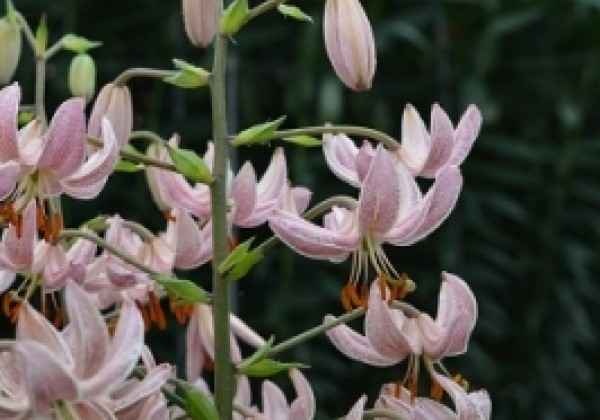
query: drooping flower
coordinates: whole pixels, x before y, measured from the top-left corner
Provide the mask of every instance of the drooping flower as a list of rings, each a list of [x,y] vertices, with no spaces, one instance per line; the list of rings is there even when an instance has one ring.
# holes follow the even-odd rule
[[[351,358],[375,366],[391,366],[411,356],[425,355],[429,360],[436,361],[444,357],[459,355],[466,351],[468,341],[477,317],[477,305],[473,294],[467,284],[456,275],[444,272],[439,296],[437,314],[435,320],[427,314],[415,310],[411,313],[407,314],[401,310],[389,306],[390,290],[382,283],[373,282],[370,290],[367,313],[365,319],[365,335],[360,334],[344,325],[337,326],[328,331],[327,335],[339,351]],[[325,322],[331,321],[335,318],[327,315]]]
[[[269,219],[269,226],[280,239],[298,253],[316,259],[326,259],[337,262],[345,260],[349,255],[353,254],[353,266],[350,285],[356,285],[361,273],[366,277],[368,273],[365,268],[370,262],[378,274],[384,274],[391,279],[399,279],[399,276],[383,252],[382,243],[388,243],[398,246],[406,246],[421,240],[438,227],[449,214],[456,203],[462,184],[462,178],[457,166],[446,166],[439,171],[435,181],[426,194],[422,194],[415,180],[404,165],[395,162],[390,152],[380,146],[375,150],[366,144],[355,157],[355,163],[352,175],[360,187],[360,198],[353,208],[334,207],[331,212],[324,216],[322,227],[307,221],[297,214],[284,210],[275,211]]]
[[[325,4],[323,27],[326,50],[330,61],[337,75],[346,86],[356,91],[368,90],[371,86],[376,66],[375,46],[372,28],[364,10],[358,0],[327,0]]]
[[[211,44],[216,32],[216,2],[213,0],[182,0],[182,7],[185,30],[189,40],[196,46],[204,48]]]
[[[118,85],[113,83],[109,83],[102,87],[96,99],[89,118],[88,127],[88,134],[93,137],[100,137],[101,133],[101,123],[104,117],[110,122],[115,134],[119,148],[123,148],[127,143],[132,132],[133,118],[133,111],[131,95],[129,89],[126,85]]]

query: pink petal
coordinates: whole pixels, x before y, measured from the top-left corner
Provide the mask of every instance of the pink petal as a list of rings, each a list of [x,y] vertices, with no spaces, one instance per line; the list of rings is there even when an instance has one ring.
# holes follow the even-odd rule
[[[115,165],[118,158],[118,146],[116,138],[111,126],[108,120],[104,119],[102,123],[102,131],[103,147],[99,150],[93,153],[88,159],[77,171],[61,181],[65,193],[73,197],[81,199],[90,199],[97,196],[104,186]]]
[[[85,102],[84,98],[72,98],[62,103],[55,113],[46,134],[46,140],[44,145],[44,149],[37,165],[39,169],[46,170],[50,172],[59,178],[64,178],[74,173],[81,165],[83,161],[85,152],[85,116],[84,112]]]
[[[18,136],[19,151],[20,155],[20,160],[23,165],[33,168],[37,163],[43,151],[43,143],[42,132],[43,126],[40,120],[35,119],[30,122],[20,129]]]
[[[23,376],[23,381],[26,385],[29,396],[29,400],[34,416],[46,414],[53,403],[59,400],[73,401],[78,399],[79,391],[75,379],[64,364],[49,349],[39,342],[18,340],[14,347],[20,359],[20,365]]]
[[[257,186],[257,206],[262,202],[278,201],[281,196],[285,193],[285,189],[287,186],[287,165],[284,153],[282,148],[278,147],[274,152],[272,158],[268,167]]]
[[[92,420],[116,420],[116,417],[105,407],[100,404],[92,402],[78,402],[73,406],[73,410],[79,419]]]
[[[415,108],[411,104],[407,104],[403,113],[402,128],[402,138],[400,154],[404,162],[410,169],[413,174],[418,174],[424,166],[430,152],[431,144],[431,139],[423,121]]]
[[[263,404],[263,414],[268,419],[288,419],[289,408],[285,397],[282,391],[275,384],[267,380],[263,382],[262,390]]]
[[[12,193],[15,188],[21,169],[20,165],[14,161],[10,161],[5,163],[0,162],[0,200],[4,200]]]
[[[128,86],[117,86],[110,83],[102,87],[95,102],[89,119],[88,130],[89,135],[95,137],[99,137],[101,132],[101,122],[103,118],[108,119],[113,127],[119,148],[124,147],[130,136],[132,129],[133,114],[132,103],[130,92]]]
[[[364,411],[364,408],[367,401],[367,396],[363,394],[357,401],[353,406],[350,411],[344,418],[346,420],[362,420]]]
[[[474,105],[470,105],[467,109],[456,127],[454,134],[454,145],[452,154],[449,163],[453,165],[459,165],[464,161],[479,133],[482,122],[482,117],[478,108]]]
[[[200,333],[201,326],[198,311],[195,309],[190,318],[186,331],[186,361],[185,365],[186,371],[186,378],[189,382],[193,382],[200,377],[202,373],[204,360],[206,354]]]
[[[368,141],[364,141],[356,157],[356,168],[359,180],[362,183],[367,175],[372,165],[373,160],[376,154],[376,151]]]
[[[141,400],[146,398],[160,389],[173,374],[173,370],[171,366],[165,363],[163,363],[148,371],[146,375],[141,381],[137,381],[131,388],[129,388],[127,393],[114,401],[111,407],[113,411],[117,411],[127,409],[135,404],[139,404]]]
[[[233,314],[230,314],[230,324],[232,333],[246,343],[255,348],[260,348],[266,344],[265,340],[254,331],[239,318]]]
[[[438,104],[434,104],[431,113],[431,149],[428,157],[420,175],[426,177],[434,177],[437,171],[447,163],[452,153],[454,144],[454,128],[450,120],[447,115]]]
[[[416,326],[413,327],[414,321],[406,317],[401,310],[390,309],[386,299],[382,299],[379,291],[380,287],[377,282],[373,282],[369,295],[368,309],[365,319],[365,332],[374,350],[383,356],[398,362],[405,359],[410,353],[420,354],[420,337],[415,337]]]
[[[331,231],[313,224],[301,218],[294,214],[282,211],[278,211],[273,214],[269,220],[269,225],[272,231],[285,243],[297,252],[308,257],[318,259],[329,259],[335,261],[342,261],[353,251],[359,246],[359,238],[357,234],[352,232],[346,233]]]
[[[242,167],[232,182],[231,193],[233,199],[235,203],[234,216],[234,222],[239,220],[242,221],[247,218],[250,217],[256,206],[257,198],[257,181],[254,169],[250,162],[246,162]]]
[[[291,403],[288,420],[300,420],[313,419],[315,414],[315,397],[309,382],[299,370],[295,369],[290,369],[289,374],[297,394],[297,398]]]
[[[295,212],[298,214],[303,214],[308,207],[312,193],[308,188],[302,187],[293,187],[291,190],[292,197],[294,202]]]
[[[389,357],[381,354],[373,348],[370,341],[364,336],[356,332],[345,325],[339,325],[329,330],[326,333],[333,345],[343,354],[350,358],[373,366],[382,367],[391,366],[399,362],[398,357]],[[328,314],[324,319],[324,322],[331,322],[336,318]]]
[[[25,301],[21,306],[16,332],[16,337],[17,341],[30,341],[39,343],[55,355],[62,364],[71,367],[74,362],[70,350],[60,334],[48,320],[34,309]]]
[[[175,226],[177,230],[177,238],[175,253],[175,267],[186,270],[195,268],[205,263],[211,259],[212,255],[212,243],[211,239],[212,233],[212,223],[209,222],[201,229],[191,216],[186,211],[177,211],[174,213],[175,219]]]
[[[67,310],[70,328],[69,333],[69,342],[75,359],[74,374],[81,379],[88,379],[98,371],[104,362],[109,341],[109,336],[105,322],[96,306],[86,292],[78,285],[71,281],[65,286],[65,298],[67,302]]]
[[[17,137],[17,117],[21,94],[20,87],[17,82],[0,90],[0,163],[19,158],[18,142]]]
[[[476,406],[475,401],[471,401],[465,390],[450,378],[436,373],[433,375],[433,379],[439,383],[449,395],[453,402],[459,419],[472,420],[482,419],[485,418],[479,415],[480,412],[485,412],[485,408]],[[478,400],[476,400],[478,404],[482,403]]]
[[[0,270],[0,293],[4,293],[13,283],[15,279],[16,275],[16,273],[12,271],[1,269]],[[2,257],[0,253],[0,265],[2,262]]]
[[[36,205],[33,199],[27,206],[22,214],[22,221],[20,237],[17,234],[16,229],[12,224],[4,230],[2,241],[4,245],[5,254],[7,261],[15,271],[30,270],[33,260],[33,251],[37,234],[36,215]]]
[[[381,235],[390,229],[396,220],[398,214],[399,204],[402,197],[399,180],[395,165],[389,153],[383,147],[378,147],[376,156],[374,157],[369,171],[362,185],[359,201],[359,208],[358,212],[359,220],[359,229],[362,235],[367,235],[372,234]]]
[[[330,169],[337,177],[355,187],[359,187],[360,183],[356,168],[356,158],[358,153],[358,149],[352,140],[344,134],[331,134],[327,133],[323,135],[323,150],[326,161]]]
[[[139,311],[133,302],[127,299],[123,301],[120,315],[112,341],[107,351],[105,362],[101,369],[91,378],[82,382],[82,395],[86,398],[91,398],[101,394],[105,394],[110,392],[129,376],[135,365],[139,359],[143,348],[144,330],[144,323]]]
[[[448,299],[452,299],[452,303],[456,308],[456,321],[453,325],[453,329],[451,332],[451,342],[446,354],[450,356],[462,354],[466,351],[469,338],[474,328],[477,317],[477,305],[475,297],[468,285],[459,277],[450,273],[444,272],[442,274],[444,282],[449,290],[449,295]]]

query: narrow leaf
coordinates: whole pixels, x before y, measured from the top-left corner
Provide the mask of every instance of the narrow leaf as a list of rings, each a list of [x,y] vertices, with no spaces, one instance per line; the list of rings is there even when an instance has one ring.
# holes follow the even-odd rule
[[[238,372],[247,376],[263,378],[272,376],[283,371],[286,371],[292,368],[305,369],[310,366],[295,362],[284,363],[271,359],[262,359],[250,365],[242,367],[238,367]]]
[[[218,270],[219,274],[223,274],[228,271],[236,264],[244,258],[247,254],[250,247],[254,240],[254,236],[240,244],[231,252],[227,256],[221,263]]]
[[[313,22],[311,17],[303,12],[301,9],[295,6],[283,4],[279,4],[277,7],[278,11],[283,15],[288,16],[297,20],[304,21]]]
[[[213,179],[210,171],[203,159],[194,152],[190,150],[175,148],[167,146],[167,149],[173,163],[177,170],[183,175],[193,181],[205,184],[210,184]]]
[[[295,135],[291,136],[282,138],[282,140],[291,143],[305,147],[322,147],[322,141],[314,137],[306,135]]]
[[[248,0],[234,0],[227,8],[224,12],[220,20],[220,29],[222,34],[225,35],[230,36],[236,33],[246,21],[249,11]]]
[[[84,53],[93,48],[101,46],[103,42],[96,41],[92,41],[80,36],[72,34],[68,34],[63,37],[62,42],[62,47],[68,50],[79,54]]]
[[[257,249],[254,249],[243,256],[243,258],[238,262],[235,265],[228,273],[228,278],[231,280],[238,280],[245,276],[249,272],[252,267],[262,259],[263,255],[261,251]]]
[[[209,396],[193,386],[188,384],[180,384],[184,392],[185,406],[186,413],[194,420],[218,420],[219,418],[218,413],[213,401]]]
[[[195,302],[204,303],[208,303],[209,299],[206,292],[194,283],[188,280],[184,280],[164,275],[158,274],[151,277],[162,286],[163,286],[167,292],[176,296],[186,303],[191,303]]]
[[[233,139],[232,144],[236,146],[243,145],[254,144],[252,143],[265,144],[272,138],[273,134],[279,127],[287,117],[283,116],[275,120],[259,124],[246,129],[241,132]]]

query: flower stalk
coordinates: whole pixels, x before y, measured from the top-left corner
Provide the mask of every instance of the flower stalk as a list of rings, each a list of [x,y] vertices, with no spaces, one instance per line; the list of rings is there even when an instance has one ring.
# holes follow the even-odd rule
[[[384,145],[392,151],[400,149],[401,145],[396,139],[382,132],[376,130],[358,126],[346,125],[329,125],[308,127],[294,129],[280,130],[274,132],[272,138],[281,138],[299,135],[315,135],[327,133],[344,133],[351,136],[355,136],[372,139]]]

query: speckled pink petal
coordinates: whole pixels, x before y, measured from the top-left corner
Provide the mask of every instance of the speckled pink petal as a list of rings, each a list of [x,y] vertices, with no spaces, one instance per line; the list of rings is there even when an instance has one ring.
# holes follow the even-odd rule
[[[418,174],[423,168],[427,160],[431,147],[431,139],[423,121],[416,109],[411,104],[407,104],[403,113],[402,126],[402,137],[400,154],[404,162],[413,174]]]
[[[86,101],[82,98],[72,98],[62,103],[54,114],[48,130],[45,137],[44,149],[37,164],[38,169],[48,171],[58,178],[63,178],[72,174],[80,167],[83,162],[85,153],[85,145],[86,127],[84,109]]]
[[[288,419],[289,409],[287,401],[281,389],[269,380],[265,380],[262,387],[263,407],[263,413],[266,419]]]
[[[327,133],[323,135],[323,150],[326,161],[330,169],[337,177],[355,187],[361,186],[356,168],[356,157],[358,153],[358,149],[352,140],[344,134],[331,134]]]
[[[17,128],[17,116],[21,93],[19,83],[14,83],[0,90],[0,163],[19,158],[19,154],[17,138],[18,133]]]
[[[447,115],[438,104],[434,104],[431,113],[431,124],[430,128],[431,132],[431,148],[425,164],[419,175],[426,177],[433,178],[438,170],[447,164],[453,151],[454,143],[454,128],[450,120]]]
[[[363,182],[359,199],[358,219],[359,229],[362,235],[381,235],[388,231],[394,224],[397,218],[402,193],[398,175],[396,171],[395,163],[387,151],[382,147],[378,147],[377,152],[373,160],[368,173]]]
[[[367,337],[358,333],[345,325],[343,324],[332,328],[326,333],[333,345],[343,354],[350,358],[373,366],[382,367],[391,366],[399,362],[400,359],[396,357],[389,357],[381,354],[374,349]],[[331,322],[336,318],[328,314],[324,319],[324,322]]]
[[[273,214],[269,220],[269,225],[272,231],[285,243],[297,252],[308,257],[318,259],[328,259],[336,261],[341,261],[346,258],[352,251],[356,250],[359,245],[360,237],[355,233],[342,233],[328,230],[313,224],[301,218],[294,214],[282,211],[278,211]]]
[[[454,132],[454,145],[452,154],[449,163],[453,165],[459,165],[464,161],[479,133],[481,127],[482,121],[481,111],[474,105],[470,105],[461,118]]]
[[[285,193],[285,189],[287,186],[287,165],[284,153],[282,147],[277,147],[274,152],[269,165],[257,185],[257,206],[262,202],[278,201],[281,196]]]
[[[363,418],[364,408],[367,401],[367,397],[366,395],[362,395],[353,406],[346,416],[343,418],[346,420],[362,420]]]
[[[257,198],[257,181],[256,174],[252,165],[250,162],[246,162],[241,168],[233,180],[231,188],[231,195],[235,203],[233,218],[234,222],[243,220],[251,216],[256,206]]]
[[[15,271],[23,271],[31,269],[33,261],[33,252],[37,234],[36,215],[36,204],[33,199],[27,206],[22,214],[22,220],[20,236],[18,236],[15,226],[11,225],[3,231],[2,239],[6,260]]]
[[[211,239],[212,231],[212,223],[209,222],[201,229],[193,218],[186,212],[178,210],[174,213],[175,219],[175,227],[177,231],[177,238],[175,252],[175,267],[186,270],[196,268],[210,260],[212,256],[212,243]]]
[[[288,371],[298,398],[291,402],[289,413],[289,420],[300,420],[313,419],[315,415],[315,397],[310,384],[302,373],[297,369],[293,368]]]
[[[446,300],[452,300],[446,304],[454,306],[453,317],[456,319],[452,326],[450,347],[446,350],[446,356],[452,356],[462,354],[466,351],[468,344],[469,338],[475,326],[478,314],[477,302],[473,293],[464,280],[454,274],[442,272],[443,284],[448,290]],[[440,307],[442,306],[442,302],[440,302]],[[444,308],[440,308],[443,312]],[[445,310],[447,312],[451,311]]]
[[[17,181],[21,170],[20,165],[14,161],[10,161],[5,163],[0,162],[0,200],[4,200],[12,193],[16,186]]]

